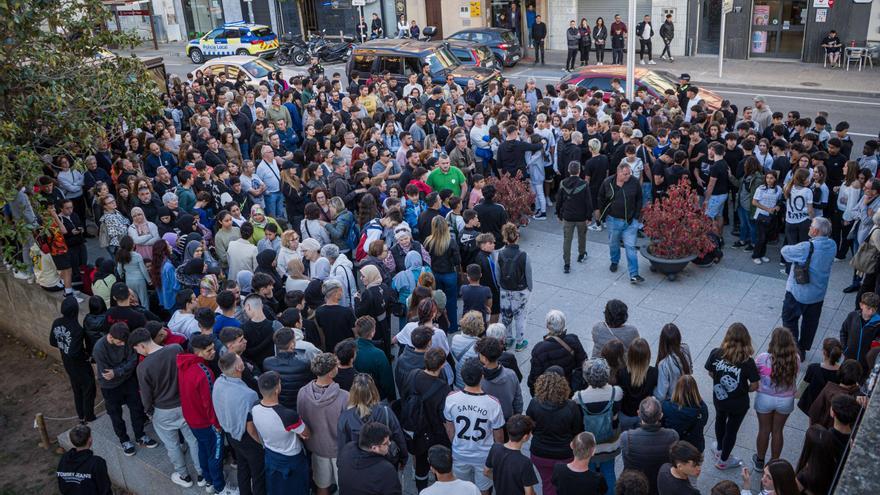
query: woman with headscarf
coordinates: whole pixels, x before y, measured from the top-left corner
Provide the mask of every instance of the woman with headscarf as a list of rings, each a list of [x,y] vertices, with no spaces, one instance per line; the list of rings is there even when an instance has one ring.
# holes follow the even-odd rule
[[[147,220],[143,210],[139,207],[135,207],[131,209],[132,223],[128,228],[128,236],[133,239],[135,247],[135,251],[141,255],[145,262],[151,260],[152,254],[152,245],[160,239],[158,228],[154,223]]]
[[[322,281],[328,278],[330,274],[331,263],[325,257],[319,257],[310,264],[310,278],[320,280]]]
[[[211,255],[210,251],[205,249],[205,244],[201,237],[198,233],[194,233],[189,236],[189,240],[186,245],[182,263],[186,263],[197,257],[201,258],[204,262],[207,273],[220,274],[220,266],[218,261]]]
[[[143,258],[135,249],[134,241],[130,236],[126,235],[121,240],[116,254],[117,268],[117,273],[123,276],[125,283],[136,295],[144,308],[149,309],[149,299],[147,287],[147,283],[149,276]]]
[[[216,297],[219,290],[219,283],[216,275],[208,273],[202,277],[199,287],[199,295],[197,298],[197,306],[201,308],[207,308],[213,311],[217,309],[218,305],[216,301]]]
[[[197,236],[200,241],[202,236],[198,233],[198,219],[190,214],[182,214],[175,223],[177,236],[177,242],[172,247],[176,255],[183,261],[189,261],[184,258],[184,252],[193,235]]]
[[[163,236],[166,234],[175,232],[175,225],[174,216],[170,209],[165,206],[160,206],[157,211],[157,223],[155,224],[157,227],[159,236]]]
[[[391,302],[391,291],[382,281],[382,277],[376,265],[368,265],[361,268],[360,273],[362,282],[364,286],[364,290],[355,295],[355,313],[357,317],[370,316],[376,320],[376,330],[374,340],[381,341],[381,348],[391,361],[390,347],[391,343],[390,328],[390,319],[387,312]]]
[[[236,281],[239,287],[240,296],[242,300],[252,293],[252,285],[253,273],[249,270],[240,270],[236,276]]]
[[[250,221],[254,228],[254,232],[250,239],[252,243],[256,245],[261,240],[265,237],[265,227],[271,223],[276,225],[278,232],[284,231],[274,218],[266,216],[262,206],[256,204],[252,206],[251,211]]]
[[[199,288],[206,269],[205,263],[203,259],[199,257],[195,257],[190,260],[178,266],[175,272],[176,279],[182,288],[190,288],[195,294],[199,294]]]
[[[422,256],[416,250],[411,250],[406,254],[405,261],[405,270],[401,271],[393,278],[391,286],[398,294],[398,302],[406,307],[406,302],[414,290],[418,285],[418,280],[420,275],[425,272],[430,272],[430,268],[424,264]],[[407,322],[406,313],[400,317],[400,328],[403,328]]]
[[[305,268],[301,258],[291,258],[287,263],[286,272],[287,270],[287,277],[284,285],[286,293],[297,290],[305,292],[309,284],[309,279],[305,274]]]
[[[152,283],[156,290],[160,306],[167,314],[161,316],[169,317],[174,308],[176,301],[176,294],[180,288],[175,272],[175,267],[171,258],[172,253],[170,242],[165,238],[172,234],[166,234],[162,241],[158,242],[153,245],[152,261],[150,270]]]
[[[93,294],[101,297],[104,301],[107,307],[110,307],[110,294],[112,286],[117,282],[116,273],[116,264],[113,258],[100,258],[96,260],[96,270],[92,284],[92,290]]]

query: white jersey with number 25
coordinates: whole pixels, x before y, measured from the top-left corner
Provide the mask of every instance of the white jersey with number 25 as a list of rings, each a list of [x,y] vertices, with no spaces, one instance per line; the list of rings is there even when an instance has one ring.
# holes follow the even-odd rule
[[[455,433],[452,443],[453,460],[457,463],[463,463],[481,466],[485,464],[485,460],[494,442],[493,430],[503,427],[504,421],[501,405],[495,397],[485,394],[475,394],[464,391],[454,391],[447,396],[444,407],[444,418],[453,424]]]

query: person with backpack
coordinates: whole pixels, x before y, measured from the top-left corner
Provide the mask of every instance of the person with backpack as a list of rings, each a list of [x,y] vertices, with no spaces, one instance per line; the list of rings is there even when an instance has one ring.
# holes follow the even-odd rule
[[[349,398],[346,408],[339,417],[337,429],[337,453],[341,454],[346,444],[358,441],[362,427],[371,422],[376,422],[385,425],[391,432],[391,447],[386,458],[398,467],[405,465],[409,456],[406,440],[406,436],[396,416],[386,401],[380,401],[379,392],[371,375],[364,373],[359,373],[355,376],[349,391]],[[343,477],[341,471],[338,476]]]
[[[431,222],[431,231],[425,240],[425,246],[431,256],[431,268],[439,289],[443,291],[446,296],[446,310],[450,323],[449,333],[454,333],[458,331],[457,305],[459,289],[458,284],[458,270],[460,269],[461,261],[458,244],[451,238],[449,225],[442,216],[435,216]]]
[[[506,246],[499,251],[497,257],[497,271],[500,288],[500,305],[502,321],[509,331],[506,344],[508,348],[514,347],[517,352],[525,350],[528,346],[528,342],[524,337],[528,302],[533,286],[530,258],[518,247],[519,231],[513,223],[506,223],[502,229],[502,236]]]
[[[369,247],[373,241],[383,239],[387,228],[391,233],[395,227],[404,221],[399,208],[394,207],[388,209],[382,218],[374,218],[366,223],[361,230],[359,241],[355,249],[355,259],[358,263],[367,257]]]
[[[604,358],[593,358],[584,362],[582,369],[587,388],[574,393],[573,399],[581,408],[584,431],[592,433],[596,440],[595,452],[590,464],[590,470],[602,472],[608,488],[606,495],[613,495],[616,480],[615,469],[615,459],[621,453],[618,417],[623,393],[621,388],[609,384],[610,368]]]
[[[520,414],[523,409],[523,401],[520,383],[513,371],[504,367],[498,361],[504,349],[502,341],[491,337],[483,337],[474,345],[483,366],[483,379],[480,386],[486,393],[496,398],[501,405],[505,417],[505,421],[510,419],[513,415]]]
[[[339,196],[334,196],[329,200],[330,208],[330,215],[333,220],[323,226],[324,227],[332,243],[338,246],[340,253],[349,254],[356,248],[357,241],[352,242],[352,238],[359,240],[359,236],[351,234],[357,234],[358,230],[356,226],[354,214],[346,208],[345,202]]]
[[[429,448],[436,445],[448,447],[452,444],[443,425],[443,409],[445,400],[451,389],[443,375],[443,368],[446,362],[446,353],[440,348],[430,348],[424,354],[424,369],[412,369],[406,377],[407,388],[401,387],[400,417],[402,429],[413,434],[408,439],[408,449],[414,457],[414,467],[416,488],[420,491],[427,487],[429,470],[428,455]]]

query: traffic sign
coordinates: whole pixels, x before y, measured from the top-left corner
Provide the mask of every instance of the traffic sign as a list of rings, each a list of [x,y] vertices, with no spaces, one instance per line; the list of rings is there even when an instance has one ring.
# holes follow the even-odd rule
[[[733,0],[723,0],[722,5],[722,13],[725,14],[731,13],[733,10]]]
[[[351,0],[351,5],[354,7],[362,7],[366,5],[366,0]]]

